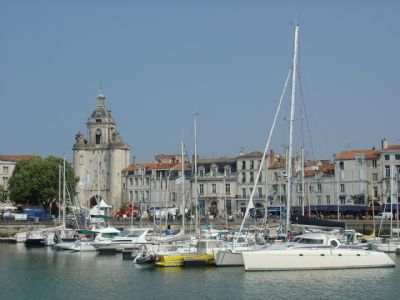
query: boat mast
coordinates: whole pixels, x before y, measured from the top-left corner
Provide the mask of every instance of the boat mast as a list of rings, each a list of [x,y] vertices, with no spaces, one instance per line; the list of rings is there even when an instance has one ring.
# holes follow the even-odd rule
[[[184,144],[182,139],[181,144],[181,176],[182,180],[181,184],[182,200],[182,205],[183,211],[182,222],[183,232],[185,232],[185,184],[184,165]]]
[[[299,27],[297,24],[295,27],[295,33],[294,46],[292,72],[292,82],[291,105],[290,118],[289,141],[289,145],[287,165],[288,165],[287,187],[286,210],[286,237],[289,229],[290,221],[290,215],[291,199],[292,185],[291,187],[292,181],[292,164],[293,140],[294,130],[293,132],[294,124],[294,117],[296,81],[297,63],[298,39],[298,35]]]
[[[394,172],[395,170],[394,177],[394,199],[396,199],[396,224],[397,232],[396,230],[397,239],[399,239],[399,207],[398,184],[398,176],[399,172],[396,166],[394,166],[393,169]]]
[[[194,125],[194,169],[195,193],[195,232],[197,232],[199,225],[198,218],[199,220],[199,213],[198,208],[199,210],[198,203],[198,188],[197,169],[197,128],[196,117],[199,113],[193,113]]]
[[[59,187],[58,204],[58,224],[61,224],[61,164],[59,164]]]
[[[167,230],[168,226],[168,208],[170,192],[169,189],[169,184],[171,173],[171,167],[168,172],[168,174],[166,182],[166,186],[165,203],[165,227]],[[161,224],[162,209],[160,205],[160,222]],[[161,178],[160,181],[161,183]]]
[[[257,184],[261,175],[262,170],[262,166],[263,166],[267,157],[267,152],[269,148],[270,143],[272,136],[276,123],[284,97],[288,82],[290,78],[290,74],[291,70],[289,70],[281,96],[279,102],[274,118],[273,123],[270,130],[268,138],[260,164],[258,170],[254,183],[253,189],[250,195],[250,199],[249,199],[244,216],[237,235],[235,233],[233,244],[233,249],[237,248],[236,247],[237,240],[241,233],[247,216],[248,215],[251,208],[254,208],[253,200]],[[268,169],[267,165],[266,163],[266,168]]]
[[[391,215],[390,220],[390,237],[392,240],[393,230],[393,206],[395,195],[394,186],[395,170],[395,166],[393,165],[391,166],[390,187],[391,194],[390,197],[391,201],[390,202],[390,211]]]
[[[63,161],[63,197],[62,210],[63,212],[62,225],[64,229],[66,226],[65,216],[66,204],[66,187],[65,164],[65,156],[64,154]]]
[[[301,149],[301,177],[302,195],[302,216],[306,215],[305,214],[305,188],[304,179],[305,175],[304,170],[304,143],[303,141],[303,145]]]

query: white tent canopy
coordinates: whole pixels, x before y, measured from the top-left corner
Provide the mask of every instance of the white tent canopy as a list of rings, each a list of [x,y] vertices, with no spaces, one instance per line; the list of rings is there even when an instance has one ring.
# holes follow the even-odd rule
[[[99,206],[100,204],[100,208],[111,208],[113,207],[109,205],[103,200],[105,199],[101,199]]]
[[[16,207],[11,203],[9,202],[4,202],[6,203],[0,203],[0,210],[15,210],[18,208]]]

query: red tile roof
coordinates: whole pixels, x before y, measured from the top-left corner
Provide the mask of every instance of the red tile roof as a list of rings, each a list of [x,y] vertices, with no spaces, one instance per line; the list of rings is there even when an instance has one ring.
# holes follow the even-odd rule
[[[400,150],[400,145],[390,145],[392,146],[388,146],[382,150]]]
[[[379,158],[380,154],[380,150],[352,150],[350,151],[344,151],[340,153],[335,156],[335,160],[353,160],[357,156],[363,155],[367,159],[375,159]]]
[[[24,159],[28,159],[36,156],[34,155],[0,155],[0,161],[8,161],[17,162]]]

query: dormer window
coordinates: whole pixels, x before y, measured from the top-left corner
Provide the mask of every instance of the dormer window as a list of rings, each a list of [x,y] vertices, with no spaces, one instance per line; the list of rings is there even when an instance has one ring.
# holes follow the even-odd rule
[[[217,174],[218,168],[216,165],[212,165],[211,168],[211,174],[214,178]]]
[[[203,166],[199,168],[199,175],[200,177],[204,177],[205,170]]]
[[[224,175],[226,176],[230,176],[231,174],[231,167],[229,166],[225,166],[224,169]]]

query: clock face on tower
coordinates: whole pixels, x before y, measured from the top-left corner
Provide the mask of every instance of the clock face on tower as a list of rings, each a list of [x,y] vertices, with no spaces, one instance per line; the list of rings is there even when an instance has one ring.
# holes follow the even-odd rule
[[[101,135],[101,129],[96,129],[96,135]]]

